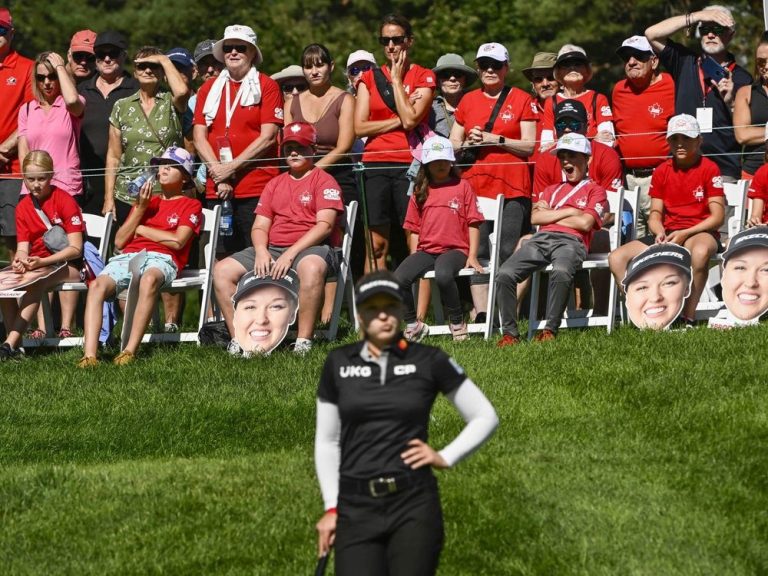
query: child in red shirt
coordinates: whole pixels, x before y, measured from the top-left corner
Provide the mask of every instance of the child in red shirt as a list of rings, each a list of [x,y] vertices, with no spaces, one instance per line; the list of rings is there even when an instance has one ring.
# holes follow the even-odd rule
[[[479,225],[484,219],[478,208],[477,196],[467,181],[461,179],[452,163],[455,159],[452,143],[447,139],[439,136],[433,136],[425,141],[422,152],[422,166],[417,177],[414,193],[409,202],[404,228],[410,231],[411,246],[413,251],[399,266],[395,275],[404,288],[405,320],[407,324],[405,338],[411,341],[418,341],[428,334],[428,326],[417,319],[411,287],[426,271],[435,270],[438,289],[448,312],[451,332],[454,340],[465,340],[469,337],[463,317],[456,276],[463,267],[470,267],[482,274],[484,270],[477,257],[479,241]]]
[[[153,312],[160,289],[174,280],[179,271],[186,266],[193,237],[199,234],[202,224],[202,206],[199,200],[185,196],[183,190],[185,182],[193,177],[192,155],[182,148],[171,146],[161,156],[153,158],[150,163],[159,166],[158,179],[163,192],[158,196],[152,196],[153,180],[149,179],[142,187],[139,195],[125,222],[116,233],[115,245],[122,253],[113,257],[89,287],[86,303],[84,357],[77,363],[80,368],[95,366],[98,362],[97,353],[104,301],[128,287],[131,276],[128,263],[141,251],[146,251],[146,258],[141,268],[140,295],[134,314],[129,340],[124,349],[113,361],[118,365],[124,365],[133,361]]]
[[[700,150],[702,141],[697,120],[690,115],[681,114],[671,118],[668,124],[667,135],[672,157],[661,164],[654,171],[650,187],[651,205],[648,223],[649,235],[629,243],[612,252],[609,258],[610,268],[619,285],[623,280],[629,261],[652,244],[668,242],[683,246],[689,250],[692,256],[693,279],[691,291],[680,317],[689,325],[694,325],[696,308],[707,279],[710,259],[720,248],[718,228],[723,224],[725,211],[724,195],[720,170],[714,162],[701,156]]]

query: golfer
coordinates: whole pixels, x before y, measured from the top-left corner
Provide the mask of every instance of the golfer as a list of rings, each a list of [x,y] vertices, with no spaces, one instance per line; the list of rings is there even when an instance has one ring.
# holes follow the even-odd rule
[[[450,468],[481,445],[494,431],[499,422],[493,406],[457,363],[440,349],[404,340],[401,330],[404,311],[402,289],[391,272],[380,271],[364,276],[357,285],[356,302],[363,340],[331,351],[326,361],[318,389],[315,453],[316,469],[326,511],[317,524],[319,556],[327,554],[331,545],[336,547],[335,566],[337,575],[434,575],[443,543],[443,522],[437,484],[431,468]],[[449,445],[438,452],[428,444],[428,425],[431,408],[439,391],[446,395],[467,423],[464,429]]]

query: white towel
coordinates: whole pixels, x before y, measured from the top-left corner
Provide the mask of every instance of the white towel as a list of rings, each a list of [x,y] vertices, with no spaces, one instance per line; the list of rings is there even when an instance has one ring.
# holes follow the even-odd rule
[[[222,96],[226,83],[231,79],[228,70],[224,69],[219,75],[214,82],[204,104],[203,113],[206,121],[206,125],[210,126],[218,112]],[[242,92],[239,106],[250,106],[259,105],[261,98],[261,91],[259,73],[255,67],[251,67],[248,73],[242,82]]]

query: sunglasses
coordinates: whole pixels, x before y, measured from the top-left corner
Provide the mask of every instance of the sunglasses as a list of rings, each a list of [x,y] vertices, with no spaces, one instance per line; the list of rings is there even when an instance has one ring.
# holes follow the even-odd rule
[[[633,58],[637,61],[643,63],[647,63],[652,57],[654,55],[647,52],[632,51],[621,55],[623,62],[626,63]]]
[[[479,69],[483,70],[492,69],[497,71],[503,68],[506,62],[501,62],[492,58],[481,58],[476,61]]]
[[[356,76],[361,73],[371,70],[375,66],[372,64],[363,64],[365,65],[354,66],[350,66],[347,70],[348,75],[352,76]]]
[[[464,72],[456,70],[447,70],[441,71],[438,75],[438,79],[443,80],[447,80],[453,78],[463,78],[466,76]]]
[[[304,83],[286,83],[281,86],[282,92],[286,94],[292,94],[294,90],[298,91],[300,93],[308,89],[308,85]]]
[[[95,60],[95,55],[87,52],[72,52],[72,58],[74,62],[80,62],[85,61],[90,62]]]
[[[111,60],[115,60],[122,55],[122,51],[118,48],[114,48],[109,50],[97,51],[95,53],[95,58],[98,60],[105,60],[108,56]]]
[[[403,35],[393,36],[389,37],[385,36],[381,36],[377,39],[382,46],[388,46],[390,42],[397,46],[404,44],[408,37]]]
[[[533,84],[539,84],[545,81],[554,82],[555,80],[554,76],[550,74],[550,75],[537,76],[533,76],[531,80]]]
[[[756,66],[759,68],[765,68],[768,64],[768,59],[764,58],[756,58],[755,63],[756,61]]]
[[[223,44],[223,52],[226,54],[230,53],[234,50],[238,53],[243,54],[247,52],[248,44]]]
[[[721,35],[729,29],[721,25],[711,24],[707,24],[705,25],[701,25],[699,29],[700,35],[703,36],[709,35],[711,33],[717,35]]]
[[[162,65],[156,63],[150,62],[146,62],[136,63],[135,61],[134,66],[137,71],[146,71],[148,70],[154,73],[159,71],[162,69]]]
[[[37,82],[43,82],[47,79],[48,80],[54,81],[58,80],[58,75],[55,71],[47,74],[35,74],[35,78]]]
[[[4,27],[0,27],[0,37],[4,37],[5,36],[10,32],[10,28]]]
[[[576,120],[566,119],[562,119],[555,122],[555,128],[557,132],[563,132],[567,129],[569,129],[573,132],[578,132],[582,130],[584,123],[580,121]]]

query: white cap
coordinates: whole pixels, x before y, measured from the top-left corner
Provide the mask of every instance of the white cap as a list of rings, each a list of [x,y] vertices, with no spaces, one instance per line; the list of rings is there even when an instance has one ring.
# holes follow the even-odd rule
[[[455,161],[455,156],[452,144],[447,138],[437,135],[428,138],[423,144],[422,151],[422,163],[427,164],[436,160],[442,160]]]
[[[666,138],[670,138],[672,135],[681,134],[690,138],[697,138],[700,134],[700,128],[696,118],[687,114],[679,114],[669,119]]]
[[[256,51],[255,64],[261,64],[263,60],[262,54],[257,44],[257,35],[251,27],[243,25],[232,25],[225,28],[223,38],[215,43],[212,51],[215,58],[221,62],[224,62],[224,58],[223,45],[227,42],[233,40],[241,40],[255,47]]]
[[[356,50],[349,55],[347,61],[346,68],[350,67],[351,65],[357,62],[364,61],[369,62],[375,65],[376,61],[374,55],[370,52],[363,50]]]
[[[567,133],[560,137],[555,148],[554,148],[549,152],[556,155],[558,150],[567,150],[580,153],[587,155],[591,155],[591,146],[587,137],[580,133],[570,132],[572,133]]]
[[[478,49],[475,60],[482,58],[491,58],[500,62],[509,62],[509,55],[507,49],[502,45],[498,43],[484,43]]]
[[[271,78],[279,83],[281,81],[290,79],[295,78],[305,80],[304,72],[302,67],[298,65],[291,65],[271,75]]]
[[[635,35],[623,41],[621,46],[616,52],[620,54],[626,50],[633,50],[646,53],[654,53],[650,43],[645,36],[639,35]]]

